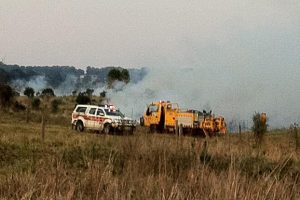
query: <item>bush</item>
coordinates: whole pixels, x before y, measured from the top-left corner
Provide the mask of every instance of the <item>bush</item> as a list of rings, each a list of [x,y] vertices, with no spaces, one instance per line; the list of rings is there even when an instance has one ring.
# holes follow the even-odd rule
[[[32,103],[32,108],[36,110],[38,110],[40,106],[41,102],[42,101],[38,98],[33,98]]]
[[[90,97],[85,94],[87,93],[80,92],[77,97],[76,100],[77,103],[80,104],[90,104],[91,102],[91,101]]]
[[[256,142],[256,143],[260,145],[262,143],[263,137],[267,130],[267,125],[266,120],[267,122],[266,114],[264,113],[255,113],[253,116],[253,125],[252,130],[254,133],[255,138]]]
[[[35,93],[34,89],[30,87],[26,87],[24,91],[24,95],[25,95],[30,98],[33,98],[34,97],[34,93]]]
[[[105,98],[106,96],[106,91],[104,90],[100,93],[100,97]]]
[[[61,105],[62,101],[58,99],[54,99],[53,101],[52,99],[51,106],[52,112],[54,113],[58,112],[59,108],[59,105]]]
[[[89,88],[85,90],[87,91],[85,93],[90,97],[91,97],[94,91],[95,90]]]
[[[0,84],[0,106],[5,107],[11,106],[10,105],[14,95],[14,92],[12,88],[8,85],[4,84]]]
[[[75,168],[87,168],[87,163],[85,157],[84,152],[81,147],[77,147],[77,146],[75,147],[71,147],[67,149],[64,150],[62,159],[65,164],[67,164],[68,167]]]
[[[55,96],[54,92],[52,88],[45,88],[44,90],[43,88],[41,95],[43,96],[54,97]]]
[[[22,111],[26,110],[26,106],[25,106],[17,101],[15,101],[13,105],[13,109],[16,111]]]

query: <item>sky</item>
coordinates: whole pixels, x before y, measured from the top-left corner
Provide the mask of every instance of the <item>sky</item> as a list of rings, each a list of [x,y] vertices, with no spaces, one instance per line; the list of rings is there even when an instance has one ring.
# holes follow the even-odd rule
[[[300,119],[300,47],[300,0],[262,0],[258,1],[248,0],[210,0],[162,0],[158,1],[142,0],[87,0],[83,1],[35,0],[0,0],[0,57],[2,61],[9,64],[30,65],[66,65],[81,68],[88,66],[98,66],[147,67],[152,70],[140,86],[128,86],[125,93],[111,94],[119,104],[127,100],[129,105],[131,99],[127,94],[144,99],[140,105],[144,105],[149,98],[148,93],[154,91],[153,100],[160,98],[174,99],[183,105],[208,106],[233,118],[249,117],[249,113],[259,110],[264,110],[270,113],[271,122],[280,126]]]
[[[275,64],[299,65],[300,35],[300,2],[296,0],[264,0],[258,1],[248,0],[242,1],[236,0],[218,1],[188,0],[155,1],[145,0],[96,0],[74,1],[48,0],[0,0],[0,57],[7,63],[14,63],[22,65],[71,65],[76,67],[97,66],[108,66],[112,65],[134,67],[138,66],[157,67],[196,67],[200,65],[220,65],[227,66],[238,65],[240,69],[251,64],[257,68]]]

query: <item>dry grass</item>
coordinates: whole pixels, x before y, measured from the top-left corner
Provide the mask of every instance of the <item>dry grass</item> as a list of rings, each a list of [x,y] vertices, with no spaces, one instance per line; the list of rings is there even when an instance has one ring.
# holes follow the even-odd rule
[[[299,176],[300,172],[299,155],[295,151],[293,139],[284,131],[267,135],[261,148],[256,148],[254,138],[249,134],[243,134],[242,138],[235,136],[216,137],[207,139],[207,147],[204,146],[204,138],[183,137],[179,138],[171,135],[147,134],[145,130],[139,128],[134,136],[108,136],[91,133],[80,134],[71,130],[68,115],[69,110],[67,108],[64,116],[51,115],[46,130],[46,138],[44,143],[40,140],[41,125],[39,121],[39,113],[36,111],[27,125],[22,114],[10,113],[0,113],[0,199],[161,199],[300,199],[300,185]],[[18,119],[16,124],[13,119]]]

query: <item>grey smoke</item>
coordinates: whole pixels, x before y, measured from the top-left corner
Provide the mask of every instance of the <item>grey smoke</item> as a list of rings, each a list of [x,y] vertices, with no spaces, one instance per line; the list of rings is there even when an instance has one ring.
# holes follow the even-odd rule
[[[47,81],[45,80],[45,76],[34,76],[29,81],[23,80],[25,79],[20,79],[14,80],[11,84],[16,90],[22,93],[26,87],[30,87],[34,89],[37,93],[37,91],[41,91],[43,89],[47,86]]]
[[[108,91],[108,96],[112,102],[116,104],[120,109],[128,115],[133,113],[133,117],[137,119],[142,115],[146,108],[146,105],[153,101],[164,100],[168,100],[179,103],[182,108],[203,110],[204,109],[208,110],[212,109],[214,113],[222,115],[226,118],[228,122],[233,119],[243,120],[250,123],[253,114],[257,111],[267,113],[269,118],[269,123],[272,128],[288,127],[290,123],[300,120],[300,108],[299,104],[300,100],[300,84],[296,84],[300,74],[300,69],[295,69],[280,67],[266,69],[266,68],[256,71],[249,69],[242,73],[241,69],[229,67],[225,68],[221,71],[204,67],[183,69],[185,68],[163,68],[159,69],[155,68],[149,69],[148,74],[139,84],[129,84],[124,87],[122,91]]]
[[[114,89],[108,89],[104,83],[93,84],[93,80],[85,84],[79,77],[71,75],[66,78],[55,90],[56,95],[70,95],[73,90],[83,91],[87,88],[91,88],[95,90],[93,94],[98,95],[104,90],[106,90],[109,101],[117,106],[127,115],[137,119],[142,116],[148,104],[154,101],[163,100],[169,100],[177,103],[184,109],[212,110],[213,113],[222,115],[226,118],[228,122],[232,120],[239,121],[246,121],[250,126],[253,113],[257,111],[267,113],[269,118],[269,123],[272,128],[288,127],[293,122],[300,121],[300,84],[298,84],[300,72],[300,68],[296,68],[276,65],[259,68],[255,67],[250,67],[216,66],[208,65],[195,68],[147,68],[141,77],[136,77],[140,81],[133,81],[126,85],[122,82],[114,82]],[[15,80],[12,85],[22,92],[25,87],[32,87],[36,91],[40,91],[48,86],[44,76],[36,76],[28,81],[22,80]]]

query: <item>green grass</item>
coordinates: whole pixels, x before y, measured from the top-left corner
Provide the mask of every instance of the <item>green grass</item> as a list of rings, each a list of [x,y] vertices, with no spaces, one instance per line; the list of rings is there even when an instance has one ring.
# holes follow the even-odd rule
[[[0,113],[0,199],[161,199],[300,199],[300,184],[299,177],[300,173],[299,154],[295,150],[295,142],[285,129],[275,134],[268,133],[265,137],[261,148],[256,148],[254,139],[251,134],[243,134],[242,137],[229,135],[222,137],[209,138],[179,137],[171,135],[147,134],[147,130],[139,128],[133,136],[118,136],[97,134],[92,132],[77,133],[71,129],[69,116],[67,110],[64,116],[50,115],[46,126],[45,141],[41,140],[41,128],[39,112],[34,112],[30,122],[25,123],[25,113]],[[204,147],[205,139],[208,145]]]

